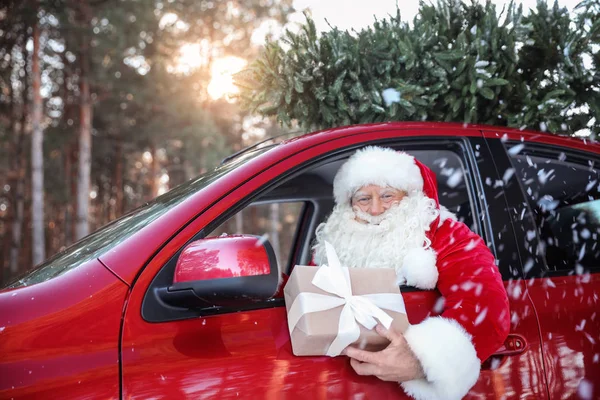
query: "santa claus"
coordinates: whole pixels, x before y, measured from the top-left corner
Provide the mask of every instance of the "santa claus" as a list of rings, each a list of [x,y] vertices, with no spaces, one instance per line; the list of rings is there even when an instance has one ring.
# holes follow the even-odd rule
[[[418,324],[410,326],[404,334],[388,331],[379,325],[376,330],[392,342],[384,351],[371,352],[349,347],[345,352],[351,359],[352,366],[360,375],[375,375],[381,379],[400,382],[405,391],[416,399],[461,399],[478,380],[481,363],[501,347],[509,332],[509,312],[507,295],[493,256],[481,238],[438,203],[436,176],[431,170],[408,154],[387,148],[368,147],[358,151],[340,168],[332,184],[336,206],[328,219],[317,228],[317,239],[314,248],[314,262],[319,265],[326,263],[325,240],[333,245],[343,266],[357,268],[394,268],[398,282],[424,289],[437,289],[442,295],[443,309],[440,316],[430,317]]]

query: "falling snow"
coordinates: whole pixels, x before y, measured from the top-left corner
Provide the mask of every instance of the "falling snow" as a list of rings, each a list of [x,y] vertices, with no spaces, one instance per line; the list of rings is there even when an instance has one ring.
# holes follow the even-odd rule
[[[501,362],[501,360],[497,358],[493,358],[490,366],[491,370],[495,370],[496,369],[500,366]]]
[[[517,313],[515,312],[513,312],[511,318],[511,322],[515,327],[519,322],[519,317]]]
[[[443,297],[439,297],[441,298],[438,298],[433,308],[433,311],[438,314],[440,314],[443,310],[445,303],[445,298]]]
[[[578,387],[577,393],[578,393],[579,398],[586,400],[594,398],[593,397],[593,384],[589,381],[585,379],[582,379]]]
[[[474,326],[477,326],[482,323],[486,316],[487,312],[487,307],[481,311],[477,317],[474,322]]]
[[[597,182],[599,181],[595,180],[592,180],[594,181],[590,181],[586,187],[585,191],[588,192],[593,189]]]
[[[475,248],[477,243],[473,238],[465,247],[464,249],[465,251],[469,251]]]
[[[523,144],[519,144],[515,146],[514,146],[508,150],[508,152],[511,156],[515,156],[519,154],[523,149],[526,146]]]
[[[531,269],[533,268],[534,264],[534,260],[530,258],[529,258],[524,266],[524,270],[525,274],[528,274]]]
[[[549,179],[554,172],[554,170],[550,170],[549,172],[546,172],[545,169],[542,169],[538,171],[537,176],[538,174],[538,179],[541,184],[546,184]]]
[[[513,168],[508,168],[505,172],[503,176],[503,180],[506,184],[514,174],[515,173],[515,169]]]
[[[521,295],[522,294],[522,290],[520,285],[515,285],[513,288],[511,295],[512,295],[513,299],[517,300]]]
[[[268,233],[264,233],[260,238],[258,238],[255,244],[255,247],[261,247],[264,243],[268,241],[269,237]]]
[[[591,336],[586,332],[584,332],[584,333],[586,337],[590,342],[590,343],[595,344],[596,342],[592,336]]]

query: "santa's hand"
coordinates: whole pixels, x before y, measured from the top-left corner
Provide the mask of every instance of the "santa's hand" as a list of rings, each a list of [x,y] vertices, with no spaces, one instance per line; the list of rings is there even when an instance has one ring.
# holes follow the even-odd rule
[[[387,329],[379,324],[375,328],[378,334],[386,338],[391,342],[386,349],[376,352],[370,352],[351,347],[345,349],[344,354],[350,357],[350,362],[353,369],[360,375],[373,375],[384,381],[404,382],[425,377],[421,364],[408,345],[403,335]]]

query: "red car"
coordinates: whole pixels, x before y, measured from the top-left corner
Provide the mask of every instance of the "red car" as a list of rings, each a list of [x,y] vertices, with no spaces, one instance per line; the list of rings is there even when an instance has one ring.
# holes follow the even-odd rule
[[[246,150],[231,157],[213,171],[184,184],[83,239],[0,291],[0,398],[87,398],[164,399],[168,398],[365,399],[405,398],[397,384],[355,375],[346,357],[297,357],[292,354],[283,298],[270,298],[277,285],[279,267],[287,275],[294,264],[309,264],[315,228],[332,210],[332,179],[340,164],[355,150],[370,143],[405,150],[429,166],[438,176],[440,202],[483,237],[495,255],[510,299],[511,332],[504,346],[483,365],[480,377],[467,398],[600,398],[600,171],[600,145],[582,140],[502,128],[454,124],[416,123],[386,123],[328,130]],[[409,319],[414,324],[439,311],[438,292],[402,287]],[[250,234],[260,236],[259,247],[246,246]]]

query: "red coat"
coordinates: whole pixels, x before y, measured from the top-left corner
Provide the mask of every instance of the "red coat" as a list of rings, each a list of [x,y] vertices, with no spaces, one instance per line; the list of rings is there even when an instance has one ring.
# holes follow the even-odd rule
[[[501,347],[509,332],[510,320],[508,297],[493,255],[480,237],[474,233],[464,224],[448,218],[437,230],[431,245],[437,254],[437,266],[439,274],[437,288],[445,300],[441,316],[458,321],[472,337],[472,341],[480,361],[485,360]]]

